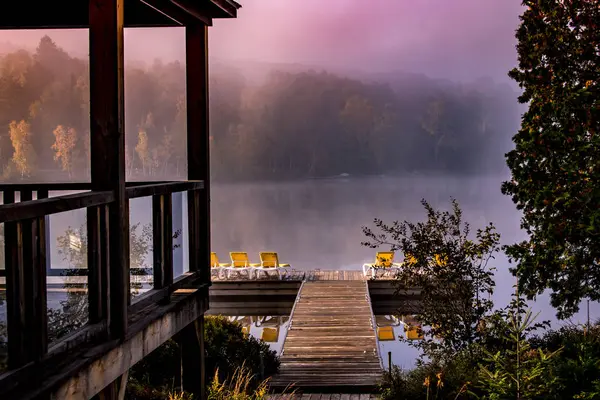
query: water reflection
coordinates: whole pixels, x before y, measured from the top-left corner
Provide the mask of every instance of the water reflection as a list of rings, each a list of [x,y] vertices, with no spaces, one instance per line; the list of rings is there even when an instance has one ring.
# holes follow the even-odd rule
[[[239,322],[242,326],[242,331],[268,344],[271,350],[274,350],[279,356],[281,354],[287,331],[289,327],[289,316],[228,316],[227,318],[231,321]]]
[[[411,315],[393,316],[395,315],[375,315],[376,322],[378,342],[381,358],[382,356],[384,368],[389,369],[390,355],[392,364],[404,369],[408,369],[413,368],[420,353],[419,350],[411,346],[407,340],[419,340],[419,323],[415,316]]]

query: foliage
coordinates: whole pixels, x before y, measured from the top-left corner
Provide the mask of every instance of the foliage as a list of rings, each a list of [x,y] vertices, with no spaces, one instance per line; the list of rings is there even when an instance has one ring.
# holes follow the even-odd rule
[[[470,390],[471,384],[475,377],[475,361],[467,352],[463,352],[454,359],[446,361],[442,364],[434,362],[420,362],[415,369],[405,371],[393,365],[391,371],[385,371],[381,386],[381,398],[385,400],[408,399],[467,399],[473,394]]]
[[[550,288],[551,301],[561,319],[576,313],[582,299],[600,300],[600,242],[598,238],[600,227],[600,189],[596,183],[600,178],[600,166],[596,155],[600,149],[600,70],[599,33],[600,10],[596,1],[586,0],[524,0],[525,11],[521,17],[521,24],[517,31],[518,66],[509,74],[525,90],[518,100],[529,105],[528,111],[523,115],[521,128],[514,137],[515,149],[507,153],[507,162],[513,178],[502,186],[503,193],[511,196],[518,209],[523,211],[521,226],[529,234],[529,239],[507,247],[507,254],[518,263],[520,289],[530,299]]]
[[[217,64],[210,72],[210,125],[211,171],[215,180],[277,179],[332,176],[340,174],[374,174],[419,171],[439,171],[461,173],[479,173],[483,171],[498,171],[505,165],[499,148],[506,148],[506,134],[517,129],[518,112],[515,93],[505,86],[475,82],[467,84],[444,83],[419,75],[396,73],[386,76],[346,78],[332,73],[310,71],[292,66],[263,64],[258,66],[261,76],[254,80],[249,71],[231,65]],[[45,35],[34,52],[22,50],[0,56],[0,127],[6,134],[11,121],[24,121],[30,125],[38,168],[31,171],[32,177],[59,180],[67,179],[68,171],[54,161],[54,131],[58,125],[74,130],[79,137],[71,153],[73,179],[89,179],[89,61],[71,56]],[[159,62],[127,66],[125,73],[125,136],[127,152],[126,160],[128,179],[153,177],[172,178],[186,176],[186,122],[185,65],[178,62],[166,63]],[[0,136],[0,162],[7,172],[20,174],[9,160],[13,146],[7,134]],[[140,146],[141,154],[136,152],[140,131],[146,135]]]
[[[127,386],[126,393],[128,400],[194,400],[194,396],[190,394],[173,390],[171,387],[152,387],[133,380],[129,380]]]
[[[257,383],[259,379],[273,375],[278,371],[280,363],[275,351],[270,350],[269,345],[253,337],[246,337],[241,330],[241,325],[236,322],[230,322],[227,318],[218,316],[206,318],[205,323],[205,330],[206,366],[209,371],[219,370],[221,381],[233,374],[236,369],[242,365],[246,365],[254,375],[253,382]]]
[[[140,130],[138,133],[138,142],[135,148],[135,150],[140,160],[143,170],[144,174],[150,167],[150,157],[148,145],[148,136],[145,130]]]
[[[208,388],[207,400],[262,400],[267,398],[268,390],[268,378],[259,383],[256,387],[253,387],[254,376],[251,370],[247,369],[242,365],[236,369],[230,379],[221,382],[219,378],[219,372],[217,368],[213,378]]]
[[[55,139],[52,149],[55,151],[54,160],[61,163],[62,170],[68,172],[70,179],[72,176],[73,164],[74,153],[73,155],[77,140],[77,131],[73,128],[66,128],[60,124],[53,132]]]
[[[552,374],[558,378],[558,385],[553,396],[548,398],[560,399],[567,398],[576,392],[586,396],[580,398],[593,398],[594,391],[598,397],[600,388],[597,379],[600,374],[600,326],[598,322],[588,328],[574,325],[564,326],[557,330],[550,330],[539,336],[530,338],[531,347],[535,349],[543,349],[549,351],[554,351],[562,349],[559,356],[555,357],[551,366]]]
[[[242,332],[242,328],[239,323],[230,321],[223,317],[211,316],[205,316],[205,363],[207,374],[206,378],[207,382],[214,378],[214,373],[218,371],[218,382],[224,382],[233,377],[247,379],[246,383],[249,390],[253,391],[261,386],[264,377],[269,377],[276,373],[279,367],[279,360],[275,352],[270,350],[268,344],[251,337],[246,337]],[[143,359],[130,370],[130,381],[135,382],[143,387],[159,389],[177,387],[180,374],[180,350],[175,340],[170,340]]]
[[[536,317],[532,317],[531,311],[527,311],[524,315],[517,313],[512,313],[507,322],[508,335],[504,338],[505,347],[493,353],[483,348],[484,357],[477,382],[477,386],[484,394],[479,398],[492,400],[509,399],[545,399],[553,391],[557,384],[557,378],[552,374],[551,363],[561,349],[551,352],[540,349],[534,350],[524,335]]]
[[[48,308],[48,335],[51,342],[59,339],[81,327],[88,321],[88,311],[87,294],[75,291],[67,291],[65,300],[61,300],[61,309]],[[85,223],[76,229],[69,226],[63,235],[57,237],[58,254],[63,257],[63,261],[67,262],[70,269],[65,276],[65,285],[75,286],[69,276],[76,276],[78,269],[87,268],[87,231]],[[140,227],[140,223],[130,225],[130,268],[146,268],[147,257],[152,252],[152,234],[151,223]],[[141,284],[135,280],[135,274],[131,280],[132,295],[138,295]]]
[[[9,126],[9,134],[14,150],[11,161],[22,178],[30,176],[34,170],[36,165],[36,156],[32,141],[30,124],[23,120],[19,121],[21,122],[12,121]]]
[[[423,205],[427,214],[426,222],[395,221],[389,226],[379,219],[374,220],[378,233],[368,228],[362,228],[369,241],[362,244],[370,247],[389,246],[392,251],[400,251],[406,256],[395,279],[397,294],[407,293],[415,288],[420,288],[420,299],[417,306],[408,296],[400,298],[399,308],[403,314],[418,314],[424,340],[409,341],[410,345],[420,348],[427,357],[436,360],[453,357],[464,350],[471,351],[474,343],[481,341],[482,333],[479,328],[484,319],[491,314],[493,304],[490,298],[494,290],[493,268],[488,267],[488,263],[498,249],[499,235],[491,223],[484,229],[477,230],[475,238],[470,238],[470,225],[462,220],[462,212],[456,200],[452,200],[452,211],[437,211],[423,199]]]

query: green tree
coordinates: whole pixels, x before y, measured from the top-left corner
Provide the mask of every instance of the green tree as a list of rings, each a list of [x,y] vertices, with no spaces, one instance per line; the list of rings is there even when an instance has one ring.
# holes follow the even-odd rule
[[[551,364],[554,358],[560,353],[560,349],[553,352],[548,352],[541,349],[533,350],[525,335],[535,319],[529,310],[523,315],[516,313],[510,313],[509,318],[505,321],[507,334],[504,340],[505,345],[503,349],[493,353],[483,348],[485,357],[480,370],[477,386],[485,394],[479,398],[487,400],[513,399],[517,400],[534,399],[544,399],[553,392],[557,384],[557,379],[552,373]]]
[[[521,225],[530,237],[526,240],[507,247],[507,255],[518,264],[512,273],[519,273],[520,290],[531,299],[547,289],[551,289],[551,302],[562,319],[578,311],[582,299],[600,300],[600,187],[596,184],[600,179],[600,164],[597,156],[600,150],[600,28],[600,9],[596,0],[527,0],[522,3],[526,7],[517,32],[518,67],[509,74],[524,90],[518,101],[529,104],[529,110],[523,115],[521,128],[514,138],[515,148],[507,154],[507,163],[512,173],[512,179],[502,185],[502,193],[511,196],[518,209],[523,211]]]
[[[398,309],[409,314],[418,314],[424,340],[408,342],[413,346],[421,349],[428,358],[435,360],[448,360],[463,351],[471,351],[474,344],[482,340],[484,333],[479,328],[492,311],[493,305],[491,298],[495,285],[493,277],[494,269],[487,265],[499,247],[499,235],[491,223],[484,229],[478,229],[475,238],[470,238],[470,225],[462,220],[462,212],[456,200],[452,200],[452,211],[437,211],[423,199],[422,203],[427,213],[427,219],[423,222],[396,221],[389,225],[380,220],[375,219],[376,232],[367,227],[362,229],[369,240],[362,244],[372,248],[387,246],[393,251],[400,251],[406,256],[397,273],[395,283],[400,302]],[[418,304],[411,300],[410,292],[418,289],[420,296]]]
[[[68,290],[66,299],[60,302],[61,309],[48,309],[48,324],[50,341],[57,340],[84,325],[88,319],[88,310],[87,295],[79,291]],[[68,265],[69,269],[65,277],[65,288],[73,287],[72,277],[75,269],[87,268],[87,236],[86,223],[76,229],[69,226],[62,236],[57,237],[58,253]],[[140,223],[130,225],[130,268],[142,268],[146,267],[147,258],[152,250],[152,234],[151,223],[140,227]],[[138,295],[141,284],[135,280],[138,274],[131,277],[132,296]],[[180,234],[176,233],[176,237]]]

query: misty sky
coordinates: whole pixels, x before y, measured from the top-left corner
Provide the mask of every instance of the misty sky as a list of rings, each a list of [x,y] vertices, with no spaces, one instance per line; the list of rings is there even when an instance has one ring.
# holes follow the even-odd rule
[[[239,10],[237,19],[216,21],[210,31],[210,44],[211,56],[219,59],[240,61],[249,60],[290,63],[299,63],[334,68],[380,72],[399,70],[424,73],[431,76],[462,80],[470,80],[482,76],[490,76],[498,80],[508,80],[506,73],[516,62],[514,31],[518,25],[521,9],[520,0],[240,0],[243,8]],[[183,29],[130,29],[126,34],[126,58],[150,61],[157,57],[169,60],[184,58]],[[66,51],[83,56],[88,52],[86,31],[0,31],[0,41],[33,48],[41,35],[48,32]]]

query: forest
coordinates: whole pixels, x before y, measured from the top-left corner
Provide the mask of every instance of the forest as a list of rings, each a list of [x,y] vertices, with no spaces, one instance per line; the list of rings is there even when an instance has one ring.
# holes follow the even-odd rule
[[[218,180],[297,179],[335,176],[340,174],[363,175],[440,171],[458,174],[496,173],[505,168],[504,153],[510,149],[510,138],[519,125],[519,110],[515,93],[508,87],[484,79],[468,84],[429,79],[424,76],[400,73],[381,76],[346,77],[325,71],[270,69],[262,80],[247,78],[242,67],[212,62],[210,78],[211,177]],[[89,74],[86,60],[69,55],[48,36],[44,36],[33,53],[23,49],[0,55],[0,170],[4,181],[85,181],[89,179]],[[166,63],[156,60],[148,66],[127,66],[125,74],[126,164],[128,179],[135,180],[176,179],[186,175],[186,132],[185,65],[179,62]]]

